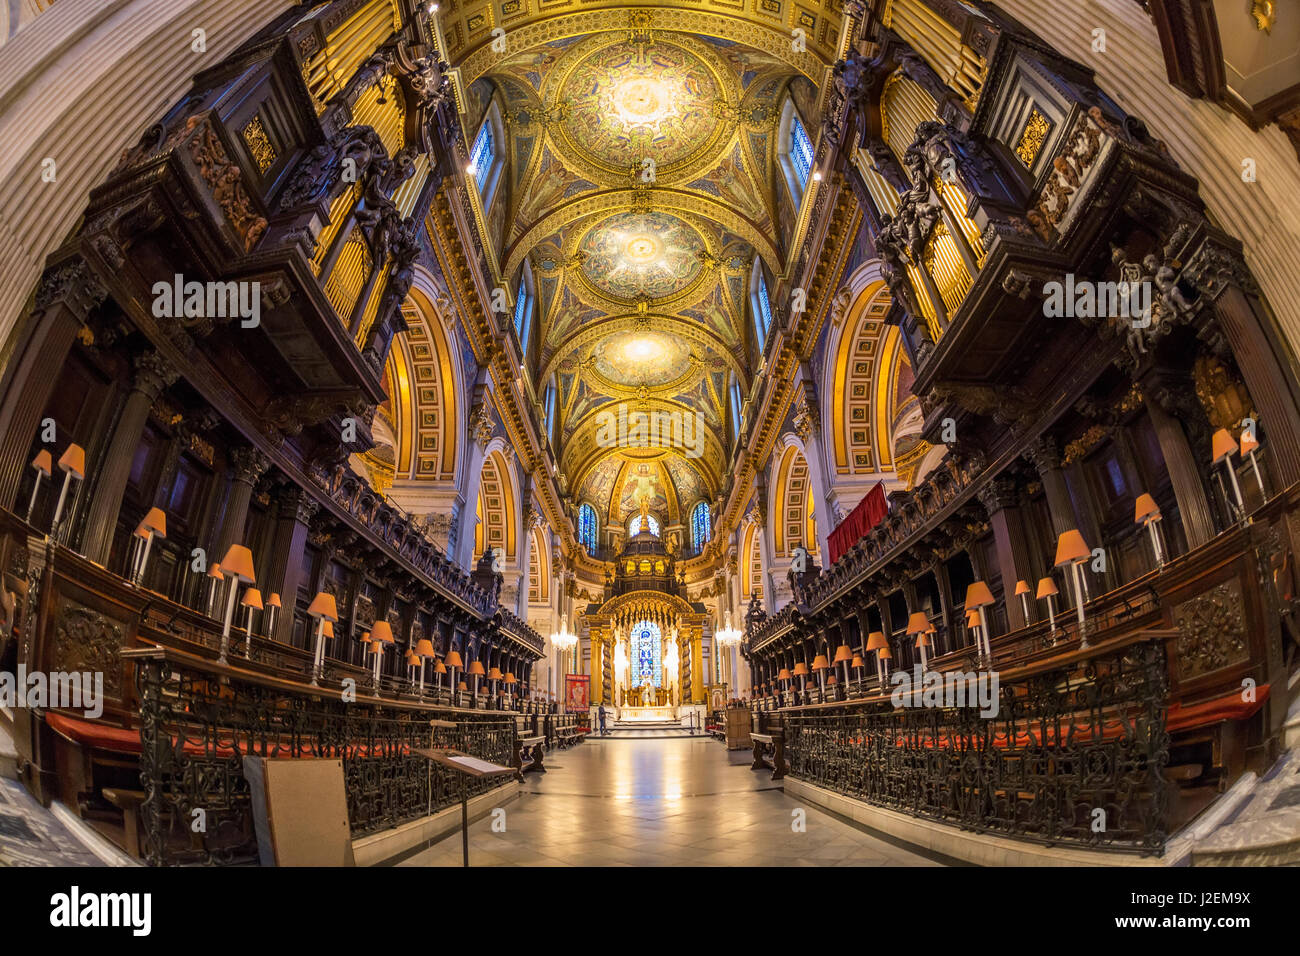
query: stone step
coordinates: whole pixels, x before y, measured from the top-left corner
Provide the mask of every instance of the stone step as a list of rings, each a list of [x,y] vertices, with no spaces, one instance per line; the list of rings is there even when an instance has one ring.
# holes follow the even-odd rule
[[[1300,750],[1292,750],[1282,755],[1274,766],[1255,786],[1249,799],[1232,818],[1192,845],[1190,859],[1192,866],[1300,866]]]

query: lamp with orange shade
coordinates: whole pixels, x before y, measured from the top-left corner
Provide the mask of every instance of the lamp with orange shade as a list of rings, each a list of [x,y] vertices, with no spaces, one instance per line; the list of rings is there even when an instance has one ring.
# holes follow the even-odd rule
[[[812,664],[812,670],[817,674],[819,685],[819,689],[823,694],[825,690],[825,676],[824,671],[830,667],[826,654],[816,654]]]
[[[246,659],[251,656],[251,629],[254,610],[263,610],[263,601],[260,591],[254,587],[250,587],[245,592],[240,604],[247,609],[246,624],[246,638],[244,651]]]
[[[1027,581],[1022,579],[1017,581],[1014,593],[1021,598],[1025,626],[1027,626],[1032,623],[1028,596],[1031,592],[1031,588]]]
[[[869,633],[867,642],[865,646],[866,651],[875,653],[878,680],[883,687],[886,674],[883,661],[888,658],[880,652],[889,650],[888,640],[882,631],[873,631]]]
[[[408,679],[413,687],[415,684],[415,676],[417,667],[422,669],[422,660],[413,650],[409,650],[404,657],[408,670]]]
[[[152,507],[136,528],[135,535],[144,540],[143,552],[133,566],[131,578],[132,582],[138,586],[142,582],[154,535],[166,539],[166,522],[165,515],[159,507]]]
[[[928,617],[924,611],[916,611],[909,615],[906,633],[910,635],[918,635],[917,646],[920,651],[922,673],[924,674],[928,665],[925,648],[930,644],[927,638],[923,644],[922,639],[931,626]]]
[[[308,608],[308,615],[317,621],[317,633],[314,652],[312,686],[317,685],[323,667],[325,632],[327,624],[332,637],[332,622],[338,620],[337,606],[334,596],[324,591],[319,591]]]
[[[806,662],[799,661],[792,670],[792,676],[796,676],[800,678],[801,691],[806,691],[806,676],[810,673]]]
[[[1070,529],[1059,535],[1054,567],[1068,566],[1070,570],[1070,577],[1074,582],[1077,614],[1080,632],[1081,646],[1088,647],[1087,637],[1084,632],[1085,624],[1084,596],[1081,565],[1092,553],[1077,529]]]
[[[853,657],[852,652],[847,644],[840,644],[836,651],[833,663],[844,665],[844,677],[846,685],[849,679],[849,663]]]
[[[514,686],[518,682],[513,672],[506,672],[503,679],[505,687],[505,691],[507,698],[513,705]]]
[[[207,599],[207,609],[206,613],[210,616],[215,617],[219,610],[221,589],[225,582],[221,569],[220,563],[213,561],[208,567],[206,574],[210,587]]]
[[[51,525],[51,537],[58,537],[60,521],[71,481],[84,479],[85,473],[85,453],[82,447],[74,443],[69,445],[58,461],[58,467],[65,475]]]
[[[36,454],[30,465],[36,472],[32,492],[27,510],[26,521],[30,526],[39,490],[43,480],[51,476],[53,464],[51,454],[47,449],[43,449]]]
[[[382,656],[382,652],[385,646],[395,643],[390,623],[386,620],[380,619],[373,624],[371,632],[373,649],[374,644],[378,644],[380,651],[374,654],[373,675],[374,687],[379,688]]]
[[[995,602],[987,583],[979,579],[968,586],[965,599],[965,606],[969,613],[972,608],[978,612],[979,628],[977,633],[982,641],[981,654],[985,660],[991,660],[991,644],[985,608]]]
[[[219,663],[226,664],[232,618],[240,584],[256,584],[251,551],[245,546],[232,543],[220,564],[220,573],[230,581],[219,658]]]
[[[420,672],[420,693],[423,697],[423,685],[424,679],[423,662],[436,656],[433,646],[429,639],[425,638],[416,643],[416,652],[420,657],[422,662]],[[436,678],[436,686],[437,694],[441,696],[442,680],[442,675],[447,673],[447,667],[443,661],[435,661],[434,670]]]
[[[778,682],[784,682],[783,690],[789,691],[789,684],[792,679],[791,671],[786,667],[782,667],[777,676]]]
[[[1229,476],[1233,491],[1238,515],[1244,518],[1245,512],[1244,504],[1235,469],[1232,464],[1232,454],[1239,452],[1239,447],[1229,431],[1225,428],[1220,428],[1212,435],[1212,465],[1218,465],[1222,463]]]
[[[1256,431],[1256,424],[1253,419],[1246,419],[1243,423],[1243,429],[1241,434],[1239,451],[1242,456],[1249,459],[1259,488],[1262,500],[1266,502],[1268,498],[1257,461],[1255,452],[1260,445]]]
[[[279,611],[282,606],[281,598],[279,592],[273,592],[266,600],[267,609],[266,624],[266,635],[273,638],[275,631],[275,624]]]
[[[1165,562],[1164,550],[1158,526],[1162,518],[1161,510],[1149,493],[1142,493],[1135,501],[1135,523],[1144,525],[1148,530],[1151,539],[1155,560],[1158,568],[1163,569]]]
[[[497,694],[497,681],[503,679],[504,676],[499,667],[494,665],[487,673],[487,678],[490,683],[490,691],[491,697],[495,698]]]
[[[445,663],[450,672],[449,683],[449,687],[454,690],[458,688],[456,670],[463,667],[463,661],[458,651],[452,648],[446,656]]]
[[[1039,600],[1047,599],[1049,610],[1049,625],[1052,632],[1056,631],[1054,599],[1059,592],[1053,579],[1049,576],[1040,579],[1037,586],[1036,597]]]
[[[473,686],[473,698],[477,701],[479,689],[479,679],[485,672],[483,665],[480,660],[475,660],[470,663],[466,669],[466,675],[471,675],[474,677]]]

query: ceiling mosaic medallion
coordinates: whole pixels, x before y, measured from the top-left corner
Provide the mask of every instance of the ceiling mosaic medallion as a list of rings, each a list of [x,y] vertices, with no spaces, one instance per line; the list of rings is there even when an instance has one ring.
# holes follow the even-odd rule
[[[691,355],[688,343],[679,337],[648,329],[644,330],[629,330],[612,334],[598,343],[592,354],[592,360],[596,373],[617,385],[628,387],[643,386],[659,386],[679,379],[691,370]]]
[[[583,276],[597,290],[612,297],[629,301],[644,297],[655,299],[674,295],[689,287],[699,276],[703,267],[704,242],[698,232],[677,217],[659,212],[627,212],[605,219],[590,230],[580,243]]]
[[[722,93],[714,74],[699,56],[681,47],[665,43],[633,44],[624,42],[608,46],[584,57],[564,80],[557,99],[568,107],[567,117],[560,129],[570,149],[606,168],[625,172],[650,157],[658,167],[673,166],[691,157],[725,131],[723,121],[713,110]]]

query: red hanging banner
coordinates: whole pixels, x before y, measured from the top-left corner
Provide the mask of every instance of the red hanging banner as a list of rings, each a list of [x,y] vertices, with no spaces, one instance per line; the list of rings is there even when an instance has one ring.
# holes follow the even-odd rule
[[[878,482],[840,524],[831,531],[828,537],[829,564],[834,564],[839,558],[882,520],[888,511],[883,482]]]

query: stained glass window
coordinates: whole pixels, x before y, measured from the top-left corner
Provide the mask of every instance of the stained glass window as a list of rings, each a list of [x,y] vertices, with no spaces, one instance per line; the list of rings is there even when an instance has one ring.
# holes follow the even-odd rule
[[[814,158],[813,147],[806,131],[797,114],[792,112],[791,117],[789,155],[801,188],[806,186]]]
[[[595,510],[589,503],[582,503],[579,512],[579,541],[586,549],[589,555],[595,556],[596,551],[597,529],[597,518]]]
[[[651,621],[641,621],[632,628],[629,661],[629,683],[633,693],[644,684],[648,675],[656,688],[662,687],[661,632],[659,626]]]
[[[757,307],[755,322],[760,343],[765,343],[772,319],[770,300],[765,280],[760,267],[756,264],[757,273],[756,292]]]
[[[711,537],[710,514],[709,508],[706,502],[701,501],[694,508],[691,515],[693,551],[699,553]]]
[[[641,528],[641,518],[639,514],[635,514],[631,519],[629,526],[629,536],[634,536],[640,532]],[[648,526],[651,534],[658,537],[660,533],[659,528],[659,524],[654,515],[648,515],[647,520]]]
[[[474,176],[480,195],[485,190],[495,157],[492,129],[492,123],[485,119],[476,138],[470,156],[470,171]]]

